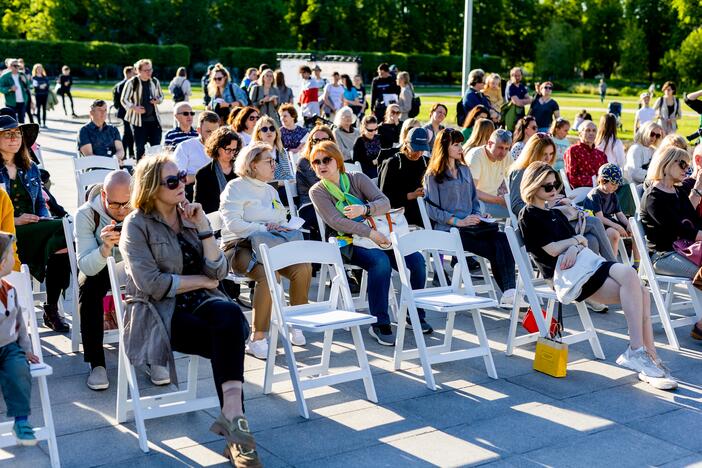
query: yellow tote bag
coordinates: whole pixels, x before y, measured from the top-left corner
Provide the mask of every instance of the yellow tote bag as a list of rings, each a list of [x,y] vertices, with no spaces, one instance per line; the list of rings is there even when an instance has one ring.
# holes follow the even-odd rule
[[[557,333],[551,338],[539,337],[537,342],[533,368],[537,371],[544,373],[553,377],[561,378],[566,376],[568,357],[568,344],[554,340],[556,334],[560,340],[563,327],[562,318],[562,304],[558,303],[558,326]]]

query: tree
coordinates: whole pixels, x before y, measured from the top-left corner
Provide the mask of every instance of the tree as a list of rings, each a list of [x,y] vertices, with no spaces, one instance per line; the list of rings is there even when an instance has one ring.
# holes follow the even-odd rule
[[[637,60],[641,60],[646,67],[640,75],[631,75],[631,77],[643,77],[646,73],[649,80],[653,80],[653,74],[660,69],[660,61],[667,50],[676,48],[679,44],[690,31],[689,26],[684,34],[676,17],[677,11],[671,7],[670,2],[665,0],[627,0],[625,4],[626,25],[635,24],[642,33],[644,40],[637,45],[643,53],[638,56]],[[620,47],[622,54],[627,53],[631,54],[633,51]]]
[[[542,38],[536,45],[536,74],[544,79],[565,79],[574,77],[576,67],[581,63],[582,38],[579,29],[574,28],[559,20],[553,20],[544,32]]]
[[[648,69],[648,56],[646,46],[646,36],[642,29],[638,26],[636,22],[629,22],[625,30],[623,38],[619,45],[621,52],[620,62],[617,71],[624,78],[636,79],[645,76]]]
[[[622,25],[623,9],[620,0],[584,0],[585,10],[583,16],[583,28],[585,69],[591,75],[602,73],[606,76],[610,76],[619,58],[619,49],[618,45],[622,34]]]
[[[697,28],[690,33],[681,44],[679,50],[675,51],[669,51],[664,58],[664,68],[678,73],[683,82],[690,84],[698,84],[702,75],[702,28]]]

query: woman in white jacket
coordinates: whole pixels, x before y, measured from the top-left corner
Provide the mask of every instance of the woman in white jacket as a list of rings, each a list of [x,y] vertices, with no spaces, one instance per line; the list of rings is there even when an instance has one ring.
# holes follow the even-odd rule
[[[634,137],[634,142],[630,147],[626,156],[626,162],[624,168],[624,175],[627,180],[640,184],[644,182],[651,159],[655,150],[659,145],[665,135],[661,126],[654,122],[650,121],[641,126],[639,130]]]
[[[235,172],[239,177],[229,182],[220,196],[220,211],[223,221],[222,235],[223,249],[233,272],[250,277],[256,284],[253,296],[253,316],[252,337],[246,348],[246,352],[264,360],[268,352],[266,333],[270,327],[271,301],[263,265],[257,259],[256,246],[263,242],[271,246],[293,240],[302,240],[301,232],[286,227],[287,211],[281,202],[277,192],[269,183],[274,180],[275,164],[271,146],[258,142],[247,146],[236,159]],[[290,300],[292,305],[307,304],[312,271],[311,264],[296,264],[280,270],[280,274],[290,280]],[[304,335],[298,330],[292,330],[291,339],[293,344],[300,346],[305,344]]]

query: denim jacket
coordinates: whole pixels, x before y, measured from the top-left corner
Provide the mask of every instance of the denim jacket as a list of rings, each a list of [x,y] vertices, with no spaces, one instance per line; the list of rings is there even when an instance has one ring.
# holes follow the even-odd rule
[[[42,217],[49,217],[50,215],[42,193],[42,185],[39,168],[34,162],[30,162],[29,170],[26,171],[18,167],[16,177],[20,180],[30,196],[34,209],[33,214]],[[3,164],[0,168],[0,183],[3,183],[8,194],[12,199],[11,185],[11,181],[6,167]]]

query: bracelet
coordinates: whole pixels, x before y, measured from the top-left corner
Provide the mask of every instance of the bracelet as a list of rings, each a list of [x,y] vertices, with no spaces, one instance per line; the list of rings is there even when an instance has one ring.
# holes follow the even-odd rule
[[[364,216],[368,216],[370,213],[370,206],[367,204],[365,204],[364,207],[365,207],[365,211]]]
[[[214,236],[214,234],[212,230],[208,230],[206,231],[200,232],[199,231],[197,235],[199,240],[204,240],[206,239]]]

